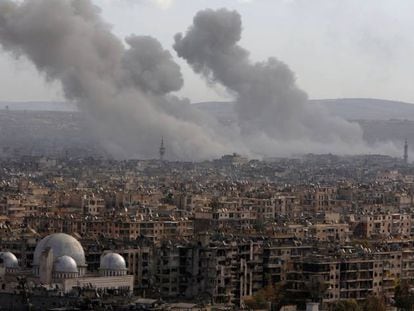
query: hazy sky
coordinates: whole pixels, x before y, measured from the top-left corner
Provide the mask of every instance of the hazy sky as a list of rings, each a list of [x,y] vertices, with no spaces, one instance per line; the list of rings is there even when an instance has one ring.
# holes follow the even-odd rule
[[[274,56],[288,64],[296,74],[299,85],[313,98],[364,97],[372,97],[414,102],[413,76],[414,72],[414,37],[412,33],[414,22],[412,15],[414,11],[414,1],[408,0],[149,0],[93,0],[102,9],[104,18],[113,26],[113,30],[120,38],[132,34],[155,36],[176,57],[171,47],[175,33],[185,31],[190,24],[195,13],[200,9],[225,7],[237,10],[242,15],[244,31],[241,44],[252,52],[252,58],[256,61],[265,59],[270,56]],[[43,79],[27,61],[17,60],[0,52],[0,100],[60,100],[62,96],[58,85],[45,83]],[[177,59],[184,73],[185,85],[179,95],[189,97],[192,101],[225,100],[229,98],[224,89],[217,87],[212,89],[199,77],[182,61]]]

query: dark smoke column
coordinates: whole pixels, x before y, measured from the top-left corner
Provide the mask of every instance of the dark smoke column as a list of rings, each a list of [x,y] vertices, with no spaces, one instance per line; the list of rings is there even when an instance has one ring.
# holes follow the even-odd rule
[[[242,24],[240,15],[235,11],[230,11],[226,9],[214,10],[208,9],[197,13],[192,24],[184,35],[180,33],[175,36],[174,48],[178,55],[186,60],[196,72],[202,75],[211,82],[216,82],[225,86],[231,93],[235,94],[237,102],[236,109],[239,124],[243,135],[251,140],[254,135],[267,136],[268,140],[282,147],[285,142],[293,142],[304,145],[304,152],[309,152],[305,147],[312,145],[324,146],[329,143],[333,143],[346,149],[346,145],[362,142],[362,133],[359,127],[344,120],[332,117],[314,105],[310,106],[308,102],[307,94],[297,87],[294,74],[285,63],[271,57],[267,61],[254,63],[250,60],[248,51],[237,44],[241,38]]]
[[[192,107],[188,102],[175,97],[169,93],[179,90],[183,84],[180,68],[156,39],[146,36],[129,36],[124,43],[112,33],[111,29],[101,17],[100,9],[93,4],[91,0],[26,0],[20,1],[0,0],[0,48],[15,56],[28,58],[48,81],[59,81],[66,98],[77,103],[81,111],[89,117],[88,122],[107,150],[115,156],[122,157],[157,157],[156,150],[162,134],[169,142],[169,153],[172,158],[183,159],[202,159],[216,157],[234,150],[231,144],[232,140],[211,120]]]

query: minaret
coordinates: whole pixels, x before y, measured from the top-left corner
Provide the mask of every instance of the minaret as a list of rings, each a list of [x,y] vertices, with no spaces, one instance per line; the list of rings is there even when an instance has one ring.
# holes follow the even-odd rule
[[[408,161],[408,142],[406,138],[404,146],[404,163],[406,163],[407,165]]]
[[[166,151],[166,149],[164,145],[163,136],[161,142],[161,143],[159,151],[160,159],[160,161],[163,161],[164,160],[164,156]]]

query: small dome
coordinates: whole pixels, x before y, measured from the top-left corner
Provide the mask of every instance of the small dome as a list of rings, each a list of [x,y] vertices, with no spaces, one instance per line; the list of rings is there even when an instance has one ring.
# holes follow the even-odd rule
[[[18,261],[16,257],[13,253],[9,252],[0,252],[0,259],[1,259],[3,263],[5,268],[17,268],[18,266]]]
[[[100,269],[105,270],[118,270],[116,271],[123,270],[127,270],[125,260],[120,254],[116,253],[107,253],[101,257],[100,265]]]
[[[65,255],[64,256],[58,257],[55,261],[53,265],[53,268],[54,272],[61,273],[78,273],[78,270],[77,265],[75,261],[72,257]]]
[[[86,266],[85,260],[85,256],[83,248],[81,244],[73,237],[67,234],[61,233],[55,233],[47,236],[40,241],[37,245],[34,253],[33,262],[33,266],[38,266],[40,262],[40,258],[43,251],[50,247],[53,251],[53,256],[55,260],[59,257],[68,256],[75,260],[77,266]]]

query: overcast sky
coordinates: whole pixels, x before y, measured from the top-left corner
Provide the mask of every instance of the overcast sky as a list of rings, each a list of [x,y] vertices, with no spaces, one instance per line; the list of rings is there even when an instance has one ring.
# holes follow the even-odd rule
[[[152,0],[93,0],[102,9],[104,18],[113,26],[113,31],[120,37],[124,37],[132,33],[156,37],[176,57],[171,47],[175,33],[185,31],[197,11],[206,8],[216,8],[225,7],[236,10],[242,15],[244,32],[241,45],[252,52],[252,60],[261,61],[272,55],[288,64],[296,74],[299,85],[313,98],[371,97],[414,102],[414,37],[412,33],[414,26],[414,1],[409,0]],[[0,100],[22,101],[35,100],[61,100],[62,96],[58,85],[45,83],[43,79],[27,61],[17,60],[0,52]],[[229,96],[221,87],[209,88],[201,78],[194,74],[185,63],[177,59],[184,73],[185,85],[179,95],[188,97],[194,102],[213,100],[229,100]]]

